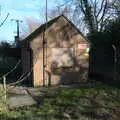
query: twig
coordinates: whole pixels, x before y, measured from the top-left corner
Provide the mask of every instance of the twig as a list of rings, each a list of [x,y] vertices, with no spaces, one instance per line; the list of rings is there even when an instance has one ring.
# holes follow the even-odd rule
[[[30,76],[32,71],[28,72],[26,76],[22,75],[25,76],[23,78],[18,80],[15,82],[9,84],[8,87],[14,85],[15,85],[24,81],[25,79],[26,81],[26,78]],[[20,76],[20,78],[21,78],[21,77]]]
[[[5,77],[6,75],[6,77],[14,71],[21,62],[21,60],[19,60],[15,66],[12,68],[14,69],[12,69],[8,72],[1,76],[0,79],[2,79],[4,75]]]
[[[0,27],[5,23],[7,19],[10,14],[8,13],[6,17],[0,25]]]
[[[73,0],[69,0],[64,3],[57,6],[55,7],[60,7],[64,6],[70,2],[74,1]]]

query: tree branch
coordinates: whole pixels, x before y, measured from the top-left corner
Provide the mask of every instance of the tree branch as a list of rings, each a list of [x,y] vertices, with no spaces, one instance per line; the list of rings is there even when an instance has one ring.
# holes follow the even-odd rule
[[[55,7],[60,7],[64,6],[70,2],[73,2],[73,0],[69,0],[64,3],[57,6]]]
[[[98,22],[98,23],[103,22],[103,19],[107,11],[106,12],[108,2],[107,4],[107,0],[106,0],[105,5],[103,11],[103,13],[99,21]]]
[[[103,0],[102,1],[101,6],[99,11],[98,12],[96,16],[98,17],[101,12],[103,8],[103,6],[105,1],[107,2],[107,0]]]
[[[81,0],[79,6],[86,17],[86,13],[83,6],[83,1]]]
[[[10,14],[8,13],[6,17],[2,22],[0,25],[0,27],[5,23],[7,19]]]

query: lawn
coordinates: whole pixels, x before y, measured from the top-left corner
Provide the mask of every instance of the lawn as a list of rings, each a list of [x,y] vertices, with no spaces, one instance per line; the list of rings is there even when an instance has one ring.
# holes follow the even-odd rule
[[[39,104],[35,106],[25,107],[17,109],[6,111],[1,111],[0,114],[0,120],[119,120],[120,116],[120,89],[105,85],[102,84],[102,85],[92,87],[86,88],[88,87],[63,87],[59,88],[49,89],[43,97],[38,98],[36,99],[40,100]]]

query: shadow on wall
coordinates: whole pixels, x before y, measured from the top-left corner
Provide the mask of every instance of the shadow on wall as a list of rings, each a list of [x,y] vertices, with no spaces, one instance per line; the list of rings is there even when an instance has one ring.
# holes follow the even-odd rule
[[[74,84],[83,83],[87,81],[88,73],[88,67],[84,66],[80,65],[82,66],[72,67],[66,67],[54,68],[51,73],[51,77],[52,76],[50,81],[52,81],[51,83],[55,84],[54,83],[54,82],[59,81],[59,84],[67,85],[70,84]],[[55,80],[54,78],[55,76]]]
[[[49,57],[50,61],[51,59],[50,63],[50,71],[48,72],[47,73],[49,77],[48,78],[49,83],[53,84],[51,85],[62,84],[74,84],[84,82],[87,80],[88,66],[88,57],[84,56],[84,53],[80,54],[79,56],[75,56],[74,53],[74,52],[73,48],[52,48],[53,51],[50,59]]]
[[[61,77],[60,82],[60,84],[72,84],[83,83],[87,81],[88,68],[80,67],[78,68],[77,68],[71,71],[66,72],[65,71]]]

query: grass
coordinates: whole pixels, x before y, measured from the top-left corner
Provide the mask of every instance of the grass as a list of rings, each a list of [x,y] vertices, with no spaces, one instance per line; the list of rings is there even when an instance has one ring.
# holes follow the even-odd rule
[[[52,89],[48,90],[44,97],[42,98],[42,102],[39,104],[35,106],[21,108],[10,111],[1,111],[0,114],[0,119],[7,120],[69,120],[67,119],[76,120],[119,120],[120,116],[119,111],[120,113],[120,89],[112,87],[105,85],[99,85],[101,86],[97,86],[89,88],[80,87],[78,88],[74,87],[66,88],[62,88]],[[40,99],[41,101],[41,97],[36,99]]]
[[[0,84],[0,111],[2,111],[6,110],[6,101],[4,89],[3,85]]]

